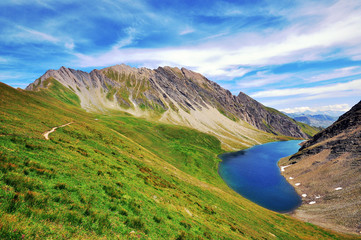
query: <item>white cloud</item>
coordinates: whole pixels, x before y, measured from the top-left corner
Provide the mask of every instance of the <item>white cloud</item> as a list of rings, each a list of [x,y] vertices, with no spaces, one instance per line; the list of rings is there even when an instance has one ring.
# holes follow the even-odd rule
[[[142,63],[147,62],[152,64],[160,62],[164,62],[168,65],[176,65],[187,66],[193,69],[199,69],[202,74],[210,76],[219,76],[223,75],[227,77],[235,75],[234,70],[235,66],[251,66],[256,67],[264,65],[270,65],[281,64],[303,60],[323,60],[333,47],[348,47],[349,51],[356,51],[359,42],[361,38],[361,32],[359,29],[361,25],[360,8],[361,2],[351,2],[347,4],[342,1],[328,8],[320,9],[315,13],[321,19],[314,22],[311,29],[308,24],[307,26],[297,23],[279,31],[254,33],[240,33],[229,37],[217,38],[205,43],[193,46],[166,48],[130,49],[111,49],[107,52],[97,55],[90,55],[78,54],[81,67],[95,67],[112,65],[124,62],[129,63]]]
[[[287,113],[302,113],[307,111],[316,112],[336,111],[338,111],[345,112],[351,109],[350,108],[349,104],[334,104],[336,105],[331,105],[312,107],[308,107],[308,106],[289,108],[279,110]]]
[[[270,98],[256,98],[263,104],[267,106],[271,106],[277,109],[284,109],[289,108],[292,106],[298,106],[303,105],[315,107],[315,106],[326,105],[338,104],[341,102],[347,103],[352,105],[360,99],[360,90],[354,90],[356,91],[350,90],[352,91],[336,92],[331,94],[329,93],[314,95],[305,96],[305,95],[290,96]]]
[[[232,80],[237,77],[241,77],[243,76],[250,71],[251,71],[251,69],[243,68],[236,68],[238,67],[230,68],[219,69],[210,64],[208,65],[202,66],[200,67],[192,68],[194,71],[203,73],[207,76],[212,77],[213,80],[220,80],[227,81]]]
[[[350,81],[349,82],[333,84],[322,86],[303,88],[293,88],[281,89],[277,89],[262,91],[251,94],[251,97],[260,97],[264,98],[271,97],[282,97],[287,96],[304,95],[308,96],[311,95],[330,94],[339,92],[350,91],[357,91],[361,92],[361,79]]]

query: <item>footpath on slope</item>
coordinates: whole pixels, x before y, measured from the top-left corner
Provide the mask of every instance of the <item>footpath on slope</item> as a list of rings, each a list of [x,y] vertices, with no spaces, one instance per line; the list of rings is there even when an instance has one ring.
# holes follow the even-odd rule
[[[73,123],[75,122],[70,122],[66,124],[60,126],[54,127],[50,130],[45,132],[42,134],[45,138],[47,140],[49,140],[49,134],[53,132],[58,128],[64,127]]]

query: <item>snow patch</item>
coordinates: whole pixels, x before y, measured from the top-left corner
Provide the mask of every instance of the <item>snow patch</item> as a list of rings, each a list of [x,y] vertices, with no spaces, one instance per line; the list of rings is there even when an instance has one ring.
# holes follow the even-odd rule
[[[284,169],[288,167],[292,165],[287,165],[285,166],[281,166],[281,171],[284,172],[286,170]]]

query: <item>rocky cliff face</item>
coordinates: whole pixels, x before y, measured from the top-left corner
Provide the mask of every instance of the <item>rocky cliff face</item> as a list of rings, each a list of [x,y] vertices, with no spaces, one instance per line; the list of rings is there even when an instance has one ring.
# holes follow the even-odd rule
[[[221,140],[225,143],[231,141],[246,146],[259,143],[260,130],[276,135],[283,135],[301,138],[308,138],[292,119],[273,109],[266,107],[243,93],[235,96],[215,83],[209,80],[200,74],[183,68],[160,67],[153,70],[145,68],[134,68],[124,65],[117,65],[100,70],[94,70],[89,73],[63,67],[58,70],[49,70],[41,77],[25,89],[30,90],[37,90],[45,87],[44,83],[48,78],[53,78],[76,93],[80,98],[82,107],[89,111],[104,111],[111,109],[126,111],[137,116],[151,117],[160,121],[188,126],[217,135],[222,135]]]
[[[330,153],[326,159],[330,160],[334,159],[346,153],[348,154],[348,158],[353,159],[357,162],[353,163],[361,167],[361,130],[360,132],[361,124],[361,101],[349,111],[343,115],[333,124],[327,128],[321,131],[308,141],[304,143],[299,152],[293,156],[290,160],[296,160],[303,156],[317,154],[324,150],[330,150]]]
[[[299,152],[294,155],[286,162],[281,165],[293,164],[286,168],[285,174],[292,184],[301,183],[296,189],[301,194],[306,194],[303,206],[294,213],[302,219],[331,228],[346,231],[361,233],[361,123],[361,101],[349,111],[340,117],[334,124],[315,135],[312,139],[304,143]]]

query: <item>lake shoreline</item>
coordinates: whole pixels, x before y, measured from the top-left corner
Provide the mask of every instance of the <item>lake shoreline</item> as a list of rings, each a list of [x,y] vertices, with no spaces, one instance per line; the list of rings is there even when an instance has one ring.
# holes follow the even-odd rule
[[[294,187],[296,191],[301,197],[303,193],[308,195],[302,198],[302,202],[300,206],[288,215],[305,222],[310,222],[314,224],[334,231],[351,234],[355,234],[355,232],[351,229],[325,221],[317,215],[309,213],[309,207],[316,208],[321,208],[325,206],[321,198],[324,196],[318,195],[313,199],[308,197],[315,194],[307,194],[302,184]],[[287,170],[281,173],[292,186],[299,182],[297,180],[297,176],[291,176]],[[278,164],[280,168],[282,163],[284,164],[288,162],[288,160],[292,155],[280,159]],[[292,177],[292,179],[289,178]]]
[[[298,151],[300,140],[293,140],[289,141],[285,141],[271,142],[260,145],[256,145],[250,148],[240,151],[223,153],[218,156],[221,160],[218,165],[218,174],[229,187],[243,197],[267,209],[284,214],[290,214],[296,209],[301,206],[302,202],[301,196],[297,193],[295,189],[282,175],[278,165],[280,158],[286,155],[290,155]],[[237,162],[240,155],[243,162]],[[240,172],[236,172],[234,168],[238,168]],[[251,160],[253,157],[259,161]],[[239,164],[245,164],[240,168]],[[226,164],[232,164],[229,166]],[[259,166],[256,164],[262,164]]]

